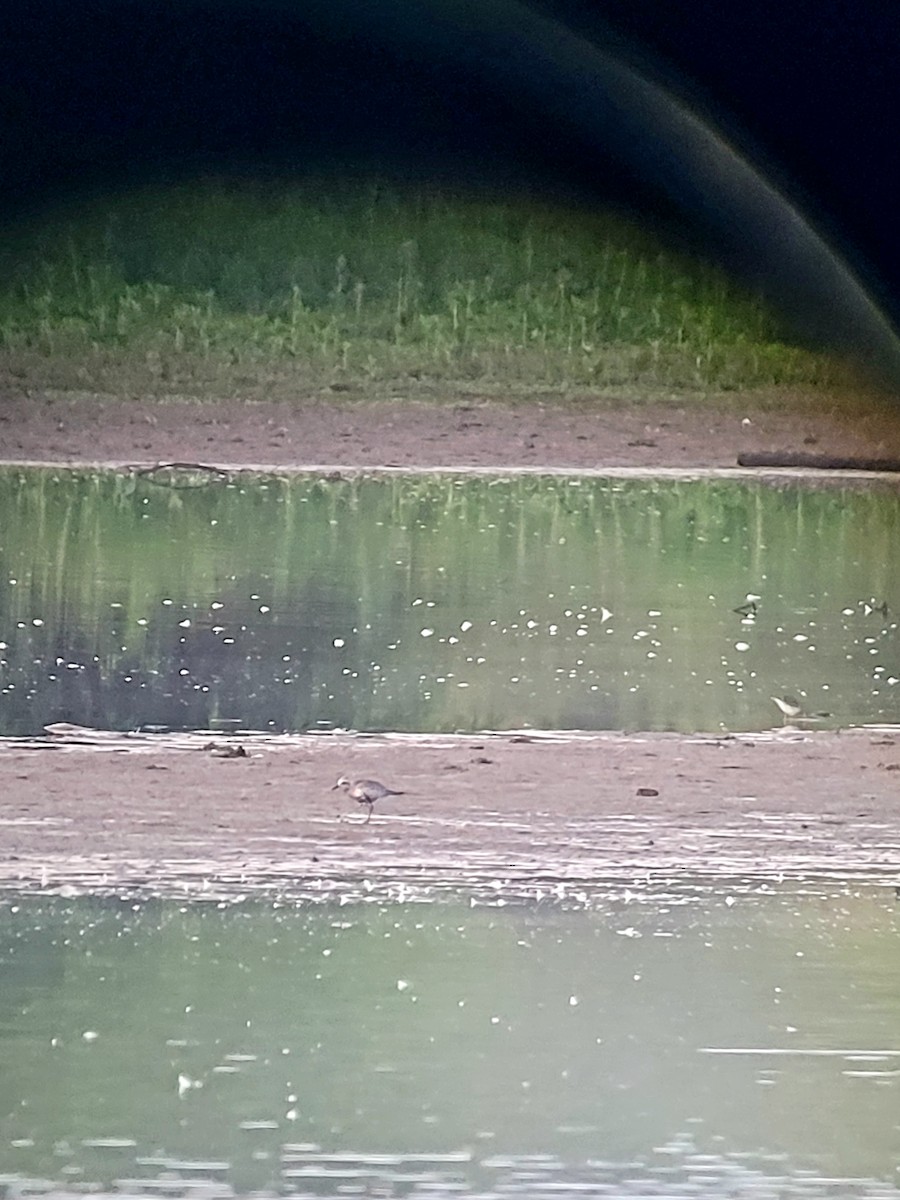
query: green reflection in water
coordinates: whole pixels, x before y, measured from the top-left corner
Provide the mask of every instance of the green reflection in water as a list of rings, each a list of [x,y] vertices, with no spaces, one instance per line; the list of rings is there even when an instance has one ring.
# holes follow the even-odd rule
[[[0,472],[0,731],[26,734],[55,719],[118,729],[150,724],[207,728],[215,719],[235,719],[252,728],[298,729],[325,726],[426,731],[487,728],[753,729],[780,722],[771,694],[799,694],[808,712],[828,711],[832,725],[896,719],[900,657],[893,606],[900,602],[900,557],[896,552],[899,494],[891,487],[807,489],[725,481],[620,480],[588,477],[404,475],[332,479],[312,476],[181,479],[206,486],[171,487],[141,476],[10,468]],[[745,618],[733,611],[754,595],[757,611]]]
[[[0,908],[0,1171],[73,1183],[156,1178],[163,1172],[222,1179],[238,1189],[291,1190],[322,1169],[314,1154],[340,1155],[372,1175],[374,1154],[459,1155],[449,1171],[470,1191],[523,1170],[526,1155],[547,1155],[561,1181],[590,1170],[617,1180],[660,1169],[689,1171],[704,1153],[718,1166],[691,1194],[720,1195],[728,1166],[752,1155],[762,1172],[892,1178],[900,1143],[896,1122],[900,993],[896,906],[887,889],[711,894],[683,886],[678,893],[634,892],[584,913],[552,909],[468,909],[452,905],[294,909],[249,904],[229,907],[4,898]],[[820,1195],[798,1185],[777,1194]]]

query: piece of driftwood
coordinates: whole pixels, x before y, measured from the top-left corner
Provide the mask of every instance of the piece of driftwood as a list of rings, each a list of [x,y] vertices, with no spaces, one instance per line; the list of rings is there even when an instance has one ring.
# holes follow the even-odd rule
[[[174,490],[190,490],[206,486],[215,481],[229,480],[232,472],[222,467],[195,462],[172,461],[170,462],[160,462],[147,466],[134,466],[130,468],[134,476],[142,477],[153,485],[170,488]],[[199,480],[186,481],[175,477],[155,477],[157,472],[190,472],[206,477]]]
[[[772,452],[761,451],[759,452],[740,452],[737,457],[737,465],[746,467],[801,468],[840,470],[854,470],[880,472],[900,472],[900,459],[892,458],[874,458],[820,454],[804,452],[778,451]]]

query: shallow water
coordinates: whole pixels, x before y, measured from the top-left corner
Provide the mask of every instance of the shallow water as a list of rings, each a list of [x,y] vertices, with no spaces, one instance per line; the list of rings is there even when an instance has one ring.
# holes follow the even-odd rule
[[[238,727],[280,731],[330,727],[427,731],[519,728],[753,730],[781,723],[771,695],[795,694],[821,724],[839,726],[897,719],[900,672],[895,604],[900,593],[900,557],[895,549],[900,495],[895,487],[835,485],[819,490],[784,484],[557,476],[369,475],[348,478],[160,473],[141,475],[5,468],[0,477],[0,734],[32,734],[51,721],[67,721],[109,729]]]
[[[100,1186],[128,1194],[202,1194],[550,1196],[897,1196],[900,996],[897,908],[893,890],[832,883],[750,888],[614,888],[587,912],[533,904],[502,909],[452,904],[314,907],[254,903],[209,905],[4,897],[0,906],[0,1179],[9,1194]]]

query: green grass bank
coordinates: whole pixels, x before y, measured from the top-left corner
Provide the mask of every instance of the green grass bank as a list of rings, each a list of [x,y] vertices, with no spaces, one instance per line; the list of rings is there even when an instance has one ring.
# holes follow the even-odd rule
[[[528,200],[459,195],[434,187],[407,188],[376,182],[273,183],[211,181],[92,199],[6,232],[0,257],[0,349],[8,378],[29,385],[130,393],[236,394],[271,383],[281,392],[409,390],[437,395],[476,390],[507,395],[628,388],[630,394],[740,390],[765,386],[835,387],[846,373],[841,365],[792,343],[769,309],[714,269],[672,251],[618,217]]]

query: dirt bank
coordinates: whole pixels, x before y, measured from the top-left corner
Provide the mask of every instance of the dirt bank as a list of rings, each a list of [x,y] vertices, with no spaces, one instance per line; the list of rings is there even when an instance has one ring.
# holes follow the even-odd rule
[[[23,461],[138,463],[162,461],[273,465],[551,467],[734,467],[738,452],[794,450],[836,455],[900,458],[900,412],[874,403],[838,408],[823,399],[789,393],[758,392],[692,401],[628,403],[611,399],[532,400],[511,404],[470,396],[451,403],[427,403],[400,399],[353,403],[345,398],[305,398],[288,404],[225,398],[209,403],[56,393],[17,394],[0,390],[0,460]]]

